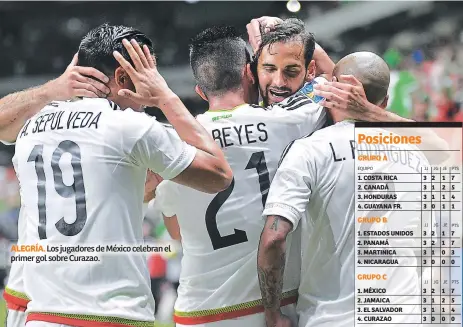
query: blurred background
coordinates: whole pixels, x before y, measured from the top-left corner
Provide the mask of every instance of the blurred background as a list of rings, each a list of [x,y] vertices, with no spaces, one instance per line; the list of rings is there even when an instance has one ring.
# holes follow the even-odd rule
[[[170,86],[194,112],[205,111],[207,106],[194,92],[194,84],[188,60],[188,44],[190,39],[204,28],[219,24],[234,25],[247,38],[245,25],[252,19],[262,16],[297,17],[305,21],[307,29],[314,33],[317,41],[335,61],[347,54],[357,51],[372,51],[383,56],[391,70],[389,109],[402,116],[420,121],[463,121],[463,2],[410,1],[377,1],[367,2],[345,1],[249,1],[219,2],[190,0],[171,2],[164,1],[144,2],[79,2],[75,1],[57,2],[0,2],[0,96],[43,83],[60,75],[71,60],[82,37],[92,28],[105,22],[138,27],[154,40],[160,71]],[[8,252],[9,245],[16,240],[19,201],[18,184],[10,161],[15,148],[0,145],[0,246],[4,253],[0,257],[0,288],[6,283],[9,267]],[[180,270],[181,248],[170,256],[155,256],[149,259],[153,290],[158,304],[158,319],[167,323],[170,317]],[[144,227],[147,241],[169,239],[154,203],[148,212]]]

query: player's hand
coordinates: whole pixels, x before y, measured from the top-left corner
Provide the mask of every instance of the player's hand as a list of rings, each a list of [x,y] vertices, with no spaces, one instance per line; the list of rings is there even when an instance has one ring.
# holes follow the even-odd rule
[[[106,98],[110,91],[110,89],[104,84],[109,82],[109,78],[101,72],[94,68],[77,66],[78,58],[78,54],[76,53],[64,73],[56,79],[49,82],[50,91],[53,95],[53,100],[60,101],[70,100],[75,97],[102,98]]]
[[[149,170],[147,172],[147,176],[145,184],[144,197],[144,203],[146,203],[150,201],[155,198],[155,192],[157,187],[163,180],[163,178],[157,174]]]
[[[157,107],[159,102],[162,98],[164,96],[172,94],[172,92],[164,79],[159,73],[156,67],[155,59],[151,54],[148,47],[145,44],[142,49],[136,40],[132,39],[130,42],[124,38],[123,44],[127,50],[134,65],[133,67],[119,52],[115,51],[114,56],[121,66],[126,71],[135,87],[136,93],[126,89],[119,90],[118,94],[135,102],[141,105]]]
[[[353,75],[340,75],[340,82],[335,81],[322,84],[318,84],[314,85],[314,94],[326,98],[319,103],[327,109],[341,110],[347,113],[352,119],[364,119],[363,115],[367,109],[367,104],[369,104],[362,84]]]
[[[250,44],[255,54],[258,49],[261,43],[262,36],[261,35],[262,33],[266,33],[272,30],[276,25],[281,23],[283,20],[277,17],[264,16],[259,18],[250,20],[252,21],[246,25],[247,30]]]

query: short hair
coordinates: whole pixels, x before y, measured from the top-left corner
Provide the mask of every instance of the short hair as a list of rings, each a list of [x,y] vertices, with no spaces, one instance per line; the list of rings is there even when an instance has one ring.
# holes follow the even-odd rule
[[[306,30],[302,20],[294,18],[289,18],[278,24],[273,29],[265,33],[261,33],[262,37],[260,46],[256,52],[255,58],[258,59],[260,56],[264,47],[268,45],[269,49],[273,44],[281,42],[299,41],[303,44],[304,48],[305,67],[307,68],[311,60],[312,60],[315,48],[315,40],[314,35]]]
[[[342,75],[354,75],[362,84],[368,101],[378,105],[383,101],[387,95],[390,82],[390,71],[386,62],[379,56],[372,52],[368,52],[356,52],[348,55],[339,60],[333,71],[333,76],[338,78]]]
[[[79,47],[78,58],[78,65],[96,68],[107,75],[112,75],[116,68],[120,66],[118,62],[114,57],[113,52],[117,51],[129,62],[133,65],[132,61],[122,42],[124,38],[128,40],[135,39],[141,45],[147,45],[152,55],[154,55],[153,43],[145,34],[135,28],[119,25],[110,25],[106,23],[91,30],[82,40]]]
[[[208,28],[191,39],[190,50],[190,63],[196,83],[206,95],[219,96],[226,92],[236,90],[241,88],[243,67],[251,61],[251,57],[246,47],[246,42],[239,36],[234,28],[229,26],[216,26],[211,28]]]

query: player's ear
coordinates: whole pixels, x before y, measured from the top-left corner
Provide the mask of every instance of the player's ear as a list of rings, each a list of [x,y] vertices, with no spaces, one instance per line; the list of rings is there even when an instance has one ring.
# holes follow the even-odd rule
[[[208,101],[207,96],[205,94],[197,84],[195,87],[195,91],[204,101]]]
[[[382,102],[379,106],[380,107],[384,109],[387,107],[389,97],[387,94],[386,96]]]
[[[316,76],[316,65],[314,60],[311,60],[307,68],[306,73],[305,79],[307,82],[311,82]]]
[[[245,67],[245,74],[247,78],[253,86],[256,82],[255,76],[253,72],[253,70],[250,63],[247,63]]]
[[[115,71],[114,77],[116,85],[121,88],[128,89],[133,89],[133,85],[131,80],[129,76],[125,70],[121,67],[118,67]]]

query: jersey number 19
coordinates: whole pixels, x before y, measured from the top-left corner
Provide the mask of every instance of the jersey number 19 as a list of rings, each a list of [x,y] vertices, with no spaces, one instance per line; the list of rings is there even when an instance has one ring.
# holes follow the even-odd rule
[[[87,214],[85,188],[82,172],[80,147],[74,142],[68,140],[60,143],[53,153],[51,161],[55,190],[61,197],[66,198],[74,197],[76,209],[76,219],[72,224],[68,224],[63,217],[54,225],[58,231],[65,236],[74,236],[81,232],[87,221]],[[46,228],[47,215],[46,202],[47,198],[46,185],[46,177],[44,168],[43,145],[36,145],[33,149],[28,158],[28,162],[34,162],[37,176],[38,208],[39,218],[38,233],[40,239],[47,239]],[[73,171],[74,181],[72,185],[65,185],[63,181],[63,172],[60,167],[59,162],[62,157],[66,152],[72,155],[71,164]]]

